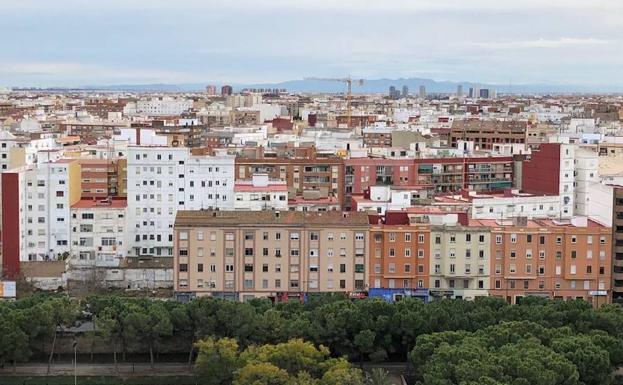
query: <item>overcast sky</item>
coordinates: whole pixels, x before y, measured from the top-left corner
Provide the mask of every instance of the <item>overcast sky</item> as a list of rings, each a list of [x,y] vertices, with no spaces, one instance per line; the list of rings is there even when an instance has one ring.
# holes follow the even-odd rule
[[[0,31],[3,37],[0,52],[0,86],[73,86],[95,84],[229,82],[234,83],[267,82],[298,79],[310,76],[352,76],[372,78],[425,77],[437,80],[470,81],[493,83],[616,84],[623,84],[623,0],[219,0],[0,0]]]

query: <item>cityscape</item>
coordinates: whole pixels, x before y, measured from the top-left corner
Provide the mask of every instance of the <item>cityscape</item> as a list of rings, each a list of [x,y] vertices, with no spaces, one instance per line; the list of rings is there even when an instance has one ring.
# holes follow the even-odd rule
[[[59,25],[41,27],[57,31],[66,47],[44,46],[40,52],[10,42],[5,64],[0,65],[0,317],[0,383],[5,384],[409,385],[464,384],[623,384],[623,83],[609,76],[623,61],[612,27],[622,23],[623,7],[610,0],[594,6],[574,1],[496,5],[478,0],[470,10],[453,1],[383,4],[379,1],[285,4],[277,0],[230,5],[190,1],[182,7],[159,1],[87,5],[61,0],[63,11],[36,0],[0,6],[9,27],[19,15],[27,24],[40,20],[35,10],[57,13],[73,29],[76,14],[93,23],[88,36],[110,24],[107,47],[72,46]],[[394,40],[396,31],[379,32],[388,20],[378,20],[378,38],[348,30],[308,37],[308,29],[324,28],[322,20],[306,20],[290,32],[312,52],[322,43],[334,59],[306,56],[295,43],[291,51],[271,48],[276,31],[247,26],[248,12],[295,18],[301,14],[326,15],[326,24],[353,14],[343,25],[364,27],[370,15],[445,21],[468,15],[493,24],[457,37],[447,46],[465,55],[465,63],[455,63],[443,52],[426,46],[436,68],[419,71],[423,58],[406,52],[423,43]],[[590,22],[578,31],[595,37],[555,37],[541,22],[541,12],[557,12],[562,32],[585,14]],[[519,15],[534,12],[535,29],[511,43],[515,20],[505,29],[493,15]],[[205,12],[214,42],[178,37],[196,18],[188,12]],[[219,38],[213,12],[234,18],[235,35]],[[501,57],[518,58],[517,51],[529,52],[540,68],[519,60],[500,71]],[[434,32],[402,24],[395,29],[423,37],[438,45]],[[552,57],[577,48],[576,61],[551,66]],[[174,40],[169,53],[188,63],[170,62],[153,38],[165,45]],[[123,31],[131,32],[136,55],[128,61]],[[474,66],[464,46],[491,56]],[[502,27],[497,43],[482,40],[486,30]],[[97,63],[68,64],[90,51]],[[252,46],[247,53],[237,40],[241,28]],[[379,58],[391,48],[404,51],[392,61]],[[24,34],[25,43],[39,36],[36,30]],[[342,51],[325,42],[333,38]],[[361,59],[370,49],[375,59]],[[590,53],[604,53],[599,62]]]

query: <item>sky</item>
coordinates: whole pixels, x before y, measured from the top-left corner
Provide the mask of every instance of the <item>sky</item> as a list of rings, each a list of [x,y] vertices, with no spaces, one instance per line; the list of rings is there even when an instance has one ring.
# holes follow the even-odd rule
[[[470,81],[494,84],[548,83],[552,84],[603,85],[623,84],[623,1],[618,0],[137,0],[0,0],[0,33],[4,37],[0,52],[0,86],[69,86],[160,83],[264,83],[315,77],[340,77],[348,75],[365,78],[423,77],[437,80]]]

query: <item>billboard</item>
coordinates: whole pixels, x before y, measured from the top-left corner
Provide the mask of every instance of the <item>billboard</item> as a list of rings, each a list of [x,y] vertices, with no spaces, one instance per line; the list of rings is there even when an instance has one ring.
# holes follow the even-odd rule
[[[3,281],[1,282],[0,283],[0,298],[15,298],[16,296],[16,282],[14,281]]]

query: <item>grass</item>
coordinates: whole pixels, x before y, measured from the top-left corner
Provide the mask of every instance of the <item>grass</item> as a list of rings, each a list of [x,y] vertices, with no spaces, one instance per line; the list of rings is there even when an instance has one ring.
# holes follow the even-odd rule
[[[110,376],[78,376],[77,381],[78,385],[174,385],[196,385],[197,383],[194,377],[188,376],[162,376],[140,377],[130,377],[126,378]],[[0,384],[5,385],[74,385],[74,376],[34,376],[30,377],[24,376],[0,376]]]

